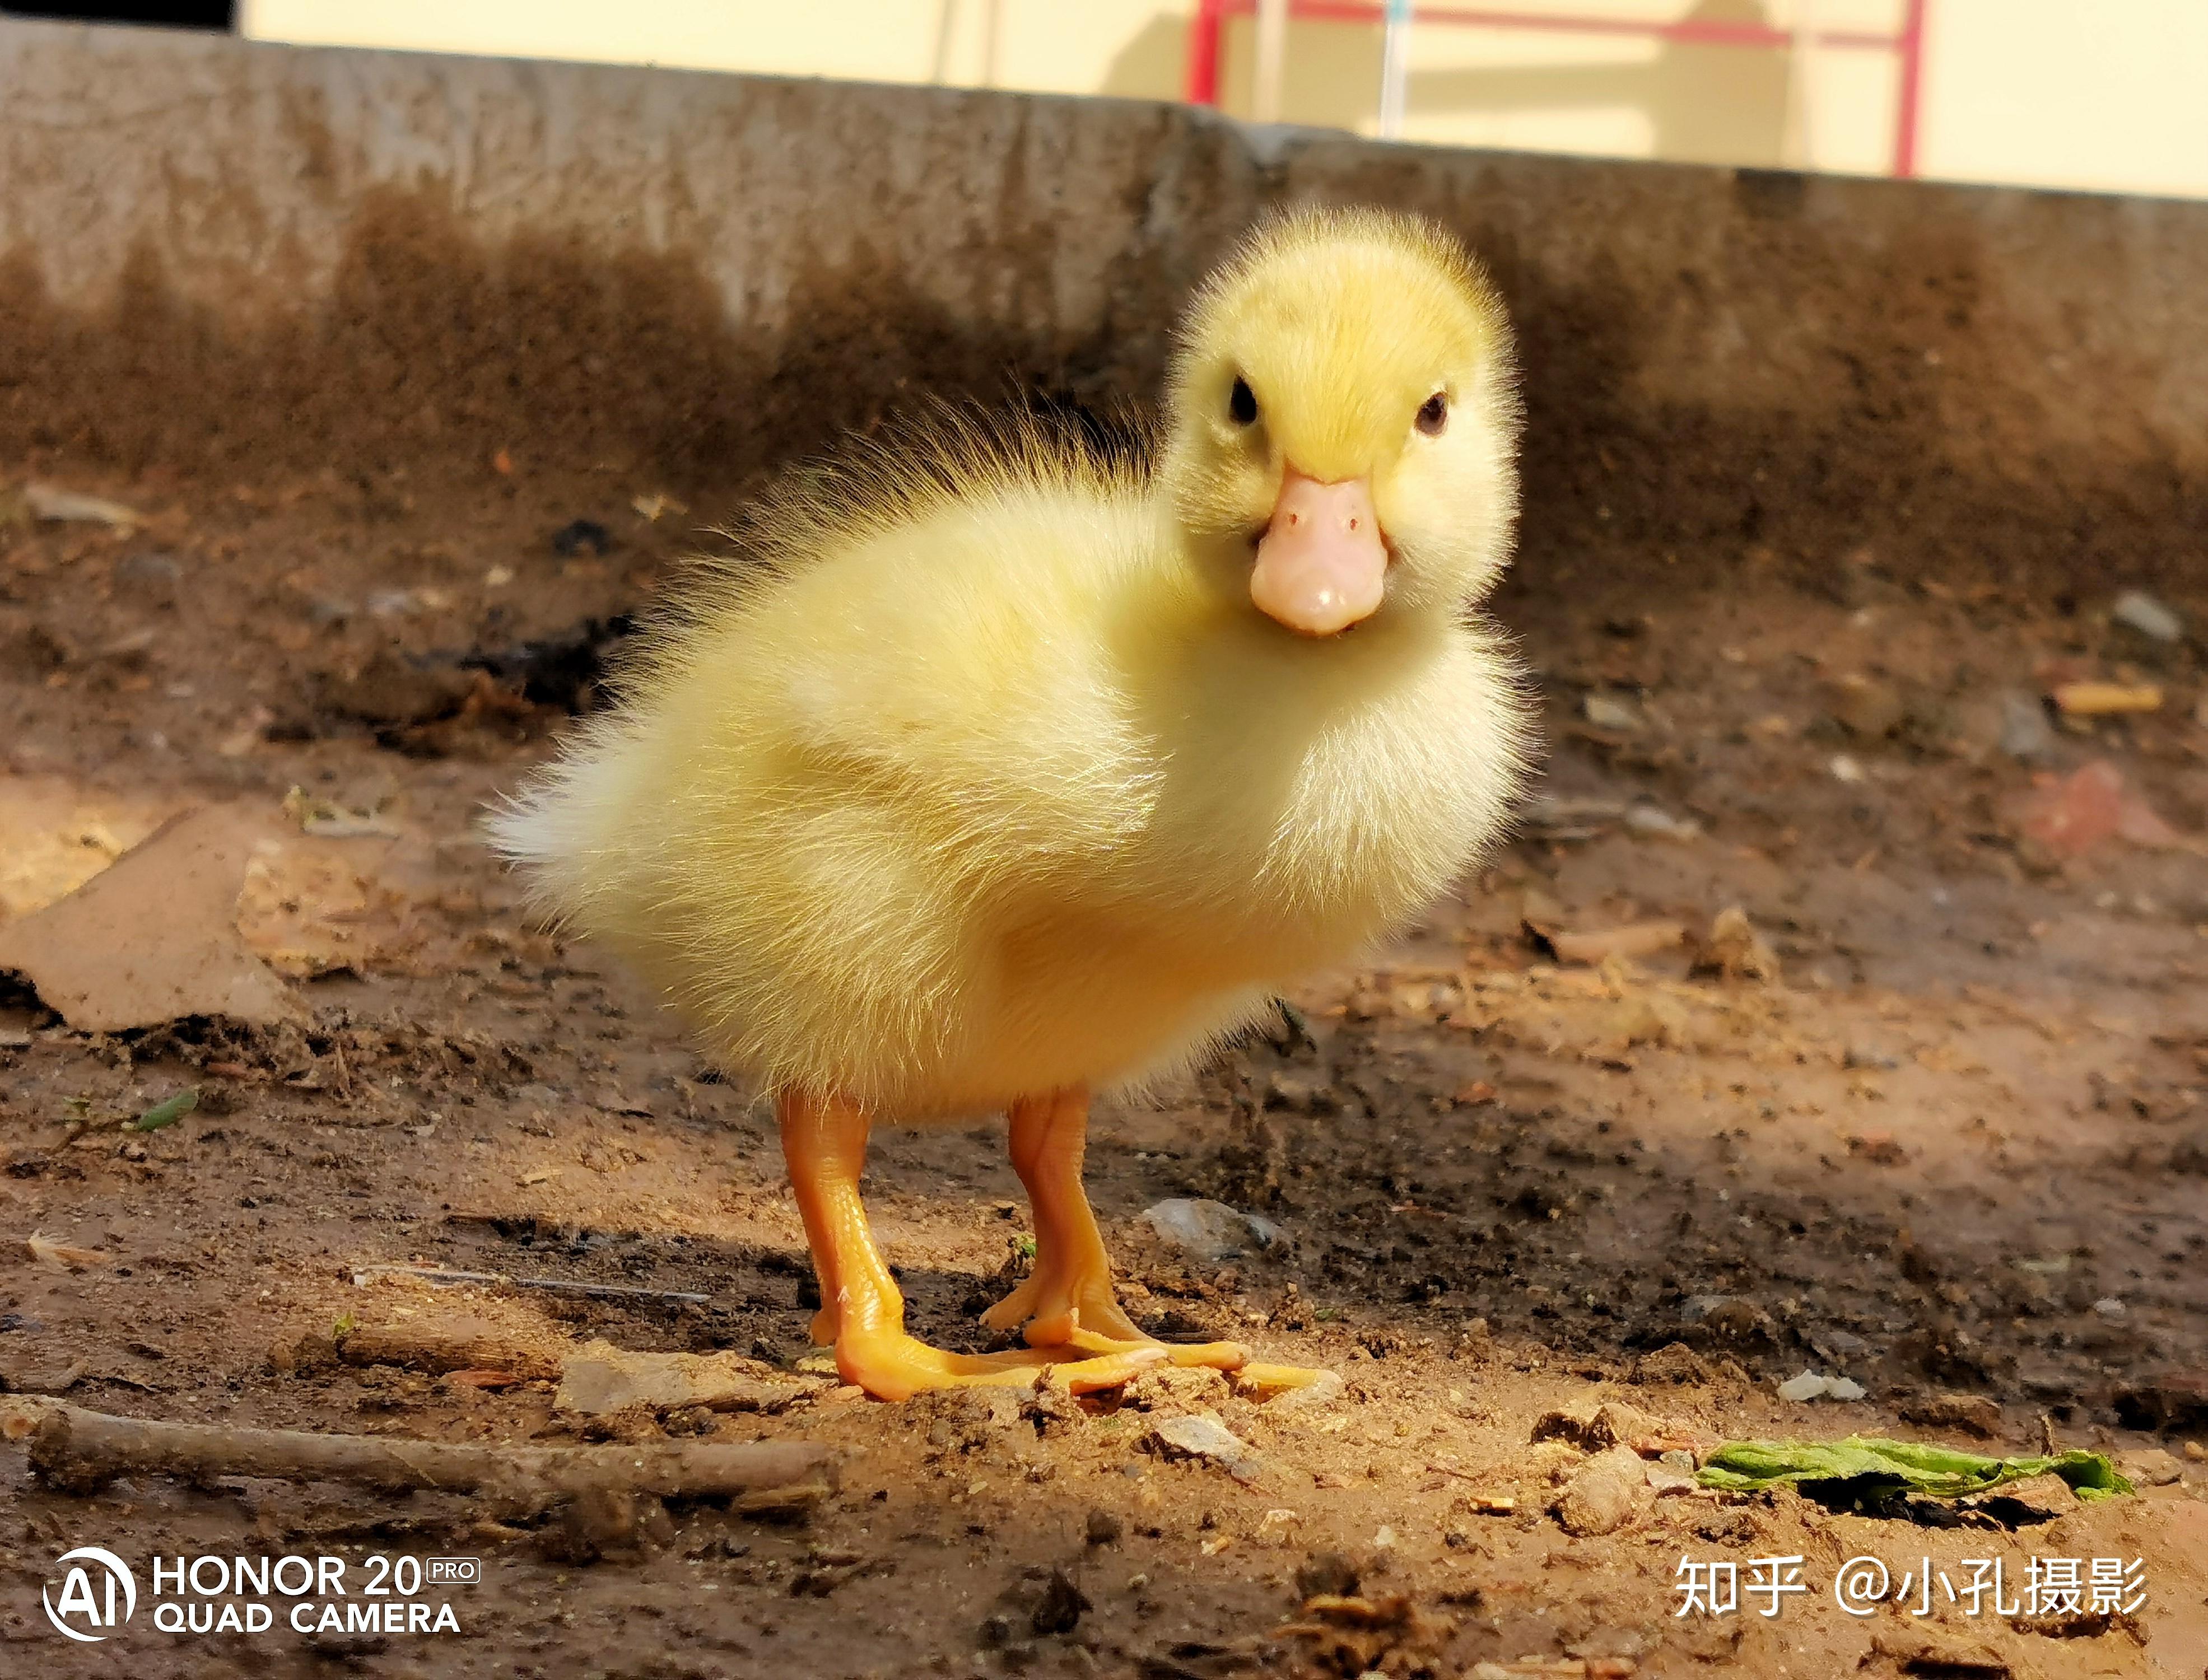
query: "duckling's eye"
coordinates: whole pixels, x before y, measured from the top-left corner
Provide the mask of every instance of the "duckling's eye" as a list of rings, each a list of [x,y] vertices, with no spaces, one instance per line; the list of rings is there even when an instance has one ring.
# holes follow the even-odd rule
[[[1253,392],[1245,378],[1238,376],[1233,382],[1228,405],[1230,417],[1238,425],[1247,426],[1255,423],[1258,411],[1257,403]]]
[[[1443,393],[1437,392],[1427,399],[1418,411],[1415,422],[1418,430],[1429,436],[1438,436],[1445,430],[1448,417],[1448,403]]]

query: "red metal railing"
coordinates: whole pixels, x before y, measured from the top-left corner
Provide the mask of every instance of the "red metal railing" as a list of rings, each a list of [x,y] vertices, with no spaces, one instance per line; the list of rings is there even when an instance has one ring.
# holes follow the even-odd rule
[[[1768,26],[1689,19],[1672,22],[1419,3],[1413,9],[1414,21],[1451,26],[1631,36],[1695,45],[1763,49],[1791,49],[1797,43],[1793,33]],[[1925,0],[1905,0],[1903,26],[1895,35],[1853,31],[1817,31],[1809,38],[1817,46],[1893,51],[1899,58],[1900,76],[1892,173],[1904,178],[1916,174],[1919,108],[1922,91]],[[1185,97],[1190,104],[1217,105],[1221,39],[1230,17],[1254,14],[1258,0],[1197,0],[1190,24],[1185,58]],[[1292,18],[1380,25],[1385,19],[1380,0],[1288,0]]]

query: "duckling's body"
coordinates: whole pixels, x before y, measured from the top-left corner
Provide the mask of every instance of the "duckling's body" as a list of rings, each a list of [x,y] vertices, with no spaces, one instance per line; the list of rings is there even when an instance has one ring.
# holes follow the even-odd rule
[[[623,676],[621,702],[493,825],[549,910],[630,957],[729,1065],[771,1089],[826,1304],[814,1326],[851,1379],[888,1398],[951,1382],[1029,1380],[1036,1365],[1062,1362],[1077,1387],[1116,1383],[1155,1359],[1240,1367],[1240,1347],[1161,1348],[1121,1313],[1079,1179],[1088,1094],[1185,1065],[1303,972],[1352,957],[1418,912],[1493,835],[1518,784],[1526,717],[1509,659],[1470,610],[1503,566],[1515,502],[1508,334],[1486,285],[1446,235],[1404,218],[1324,213],[1278,221],[1205,288],[1182,335],[1159,458],[1112,459],[1029,421],[989,441],[955,422],[794,478],[752,510],[738,561],[701,568]],[[1036,1215],[1036,1273],[986,1320],[1025,1331],[1034,1353],[962,1359],[914,1341],[856,1197],[868,1125],[1001,1108]]]
[[[863,525],[819,506],[790,528],[818,533],[814,551],[784,554],[763,579],[709,572],[694,585],[680,634],[662,639],[630,677],[631,704],[587,735],[543,792],[500,825],[506,849],[539,867],[543,893],[687,1007],[719,1058],[771,1085],[842,1090],[885,1118],[912,1120],[1000,1108],[1027,1092],[1119,1085],[1173,1068],[1251,1017],[1287,980],[1358,951],[1428,903],[1494,825],[1515,780],[1517,711],[1492,638],[1455,621],[1412,621],[1369,627],[1339,648],[1292,638],[1198,590],[1139,466],[1115,471],[1032,435],[1026,447],[944,476],[956,487],[919,495],[868,485]]]

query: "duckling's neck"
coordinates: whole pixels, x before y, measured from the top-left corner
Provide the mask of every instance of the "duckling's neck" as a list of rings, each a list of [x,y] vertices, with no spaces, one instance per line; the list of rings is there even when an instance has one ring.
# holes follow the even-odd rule
[[[1145,762],[1145,816],[1122,859],[1125,901],[1143,903],[1156,937],[1185,943],[1185,963],[1221,965],[1221,981],[1292,972],[1355,948],[1429,897],[1466,850],[1465,790],[1486,788],[1488,721],[1467,729],[1485,696],[1467,677],[1467,633],[1425,611],[1388,605],[1349,632],[1321,639],[1299,636],[1218,586],[1199,587],[1191,569],[1160,576],[1160,591],[1119,621],[1115,651],[1127,725]]]

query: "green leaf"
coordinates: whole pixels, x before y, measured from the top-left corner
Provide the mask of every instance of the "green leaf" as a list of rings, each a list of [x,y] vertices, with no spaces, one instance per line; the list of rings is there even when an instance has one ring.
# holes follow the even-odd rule
[[[1833,1443],[1749,1441],[1728,1443],[1707,1456],[1697,1477],[1702,1485],[1725,1491],[1752,1491],[1785,1483],[1853,1483],[1866,1495],[1907,1491],[1943,1499],[1958,1498],[2046,1473],[2059,1476],[2085,1502],[2134,1491],[2105,1454],[2079,1450],[2049,1456],[1995,1458],[1935,1445],[1852,1436]]]
[[[151,1107],[129,1125],[130,1129],[141,1132],[152,1132],[174,1124],[197,1107],[200,1095],[198,1088],[187,1088]]]

